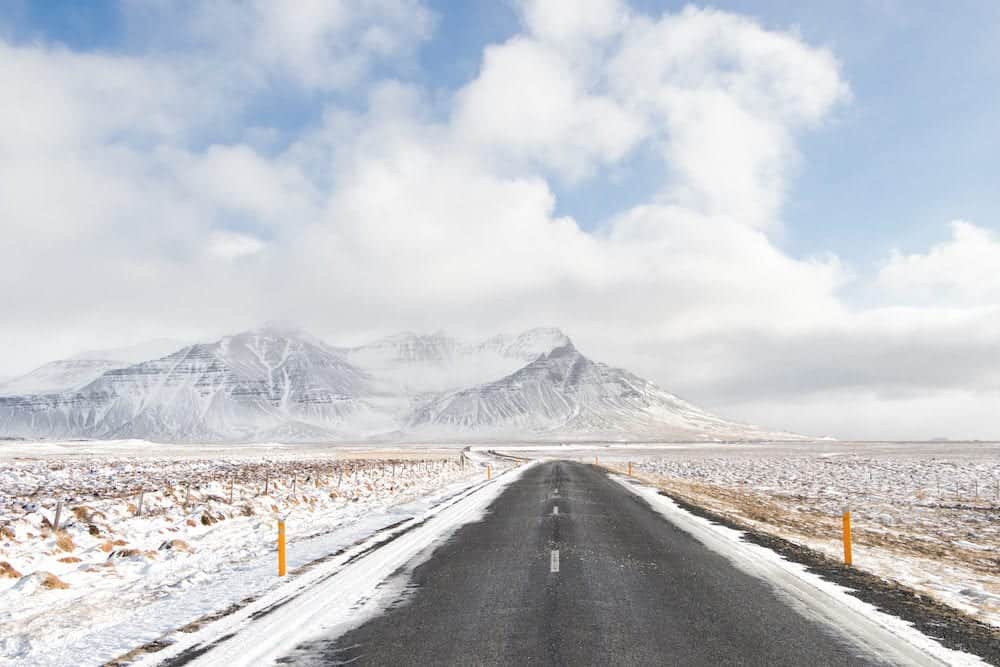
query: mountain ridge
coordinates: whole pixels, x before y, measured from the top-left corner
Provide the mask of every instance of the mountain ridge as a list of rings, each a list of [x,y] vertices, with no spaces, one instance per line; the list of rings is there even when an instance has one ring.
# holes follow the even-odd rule
[[[358,347],[336,347],[297,329],[266,327],[187,346],[163,357],[108,370],[79,388],[51,393],[0,395],[0,436],[107,439],[128,437],[184,442],[391,440],[423,439],[470,440],[499,437],[523,440],[580,439],[742,440],[787,439],[796,436],[729,421],[706,412],[630,372],[590,360],[557,328],[537,328],[466,343],[441,332],[430,334],[403,332]]]

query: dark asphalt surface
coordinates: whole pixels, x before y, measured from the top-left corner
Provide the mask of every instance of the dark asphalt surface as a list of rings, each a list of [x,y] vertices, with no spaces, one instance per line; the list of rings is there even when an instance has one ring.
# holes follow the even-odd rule
[[[591,465],[555,461],[535,466],[503,492],[482,521],[462,527],[425,562],[411,572],[405,597],[382,614],[342,636],[303,645],[281,662],[314,665],[720,665],[802,666],[878,664],[780,599],[765,582],[745,574],[689,536]],[[551,550],[559,549],[559,573],[551,573]]]

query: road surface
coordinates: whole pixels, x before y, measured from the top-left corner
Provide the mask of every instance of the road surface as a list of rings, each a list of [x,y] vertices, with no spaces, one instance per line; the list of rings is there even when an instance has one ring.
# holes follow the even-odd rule
[[[300,645],[280,661],[287,664],[354,665],[857,665],[885,664],[820,619],[810,615],[763,580],[750,576],[654,511],[648,504],[593,466],[559,461],[532,466],[494,501],[485,519],[462,526],[423,563],[408,573],[405,598],[374,618],[340,636],[322,638]]]

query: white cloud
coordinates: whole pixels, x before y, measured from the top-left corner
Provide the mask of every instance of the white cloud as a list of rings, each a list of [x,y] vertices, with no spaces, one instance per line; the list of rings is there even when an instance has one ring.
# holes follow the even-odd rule
[[[539,39],[557,44],[579,46],[580,41],[610,38],[622,30],[629,19],[631,14],[630,8],[624,3],[617,0],[524,0],[519,3],[523,18],[528,30]]]
[[[672,180],[662,185],[662,199],[711,216],[726,216],[757,227],[775,225],[796,155],[794,140],[797,130],[819,123],[837,103],[849,98],[849,88],[840,76],[838,63],[829,51],[808,46],[793,34],[768,31],[753,21],[720,11],[691,8],[655,19],[634,15],[619,3],[601,0],[587,10],[566,2],[524,2],[521,6],[529,33],[487,49],[479,77],[458,93],[455,122],[465,140],[487,147],[504,156],[542,165],[573,181],[624,159],[642,141],[662,147]]]
[[[257,254],[266,248],[266,244],[258,238],[249,235],[232,232],[219,231],[213,232],[209,240],[208,249],[211,254],[226,260],[232,260]]]
[[[1000,241],[993,232],[964,221],[952,221],[950,225],[952,237],[948,240],[933,246],[925,253],[905,254],[895,250],[881,268],[877,280],[879,286],[896,299],[918,303],[943,303],[971,305],[1000,304]]]
[[[546,165],[571,181],[590,175],[596,165],[612,163],[622,159],[646,133],[642,118],[628,111],[611,98],[587,88],[588,72],[579,72],[569,56],[542,42],[519,37],[486,50],[481,75],[458,94],[455,122],[464,141],[491,149],[503,155]]]
[[[701,10],[689,6],[679,13],[654,21],[640,17],[632,22],[620,50],[608,64],[610,85],[628,108],[640,109],[654,119],[661,131],[665,154],[675,182],[665,186],[665,198],[711,215],[723,215],[757,227],[767,227],[776,223],[788,178],[796,156],[793,141],[797,129],[820,122],[849,91],[839,74],[839,65],[829,51],[808,46],[792,34],[769,31],[749,19],[714,10]]]
[[[433,15],[416,0],[297,0],[292,8],[279,0],[224,0],[198,1],[130,0],[129,5],[129,22],[141,41],[169,54],[185,57],[189,66],[205,70],[210,76],[237,77],[241,85],[252,87],[277,82],[288,82],[305,89],[322,91],[341,90],[358,84],[377,64],[408,56],[417,45],[429,37],[434,25]]]
[[[176,151],[165,153],[164,158],[178,178],[182,187],[189,196],[202,199],[206,205],[227,213],[246,216],[259,223],[278,226],[291,220],[314,220],[320,206],[319,195],[300,167],[292,161],[281,159],[269,159],[246,145],[225,146],[213,145],[197,153]]]

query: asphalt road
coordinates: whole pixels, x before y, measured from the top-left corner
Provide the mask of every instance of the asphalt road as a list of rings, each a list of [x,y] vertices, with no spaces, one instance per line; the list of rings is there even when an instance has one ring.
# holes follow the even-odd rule
[[[745,574],[676,527],[593,466],[555,461],[534,466],[499,496],[484,519],[461,528],[426,561],[409,573],[405,596],[385,612],[341,636],[309,642],[281,661],[291,664],[368,665],[730,665],[802,666],[878,664],[819,622],[809,618],[781,599],[766,582]]]

